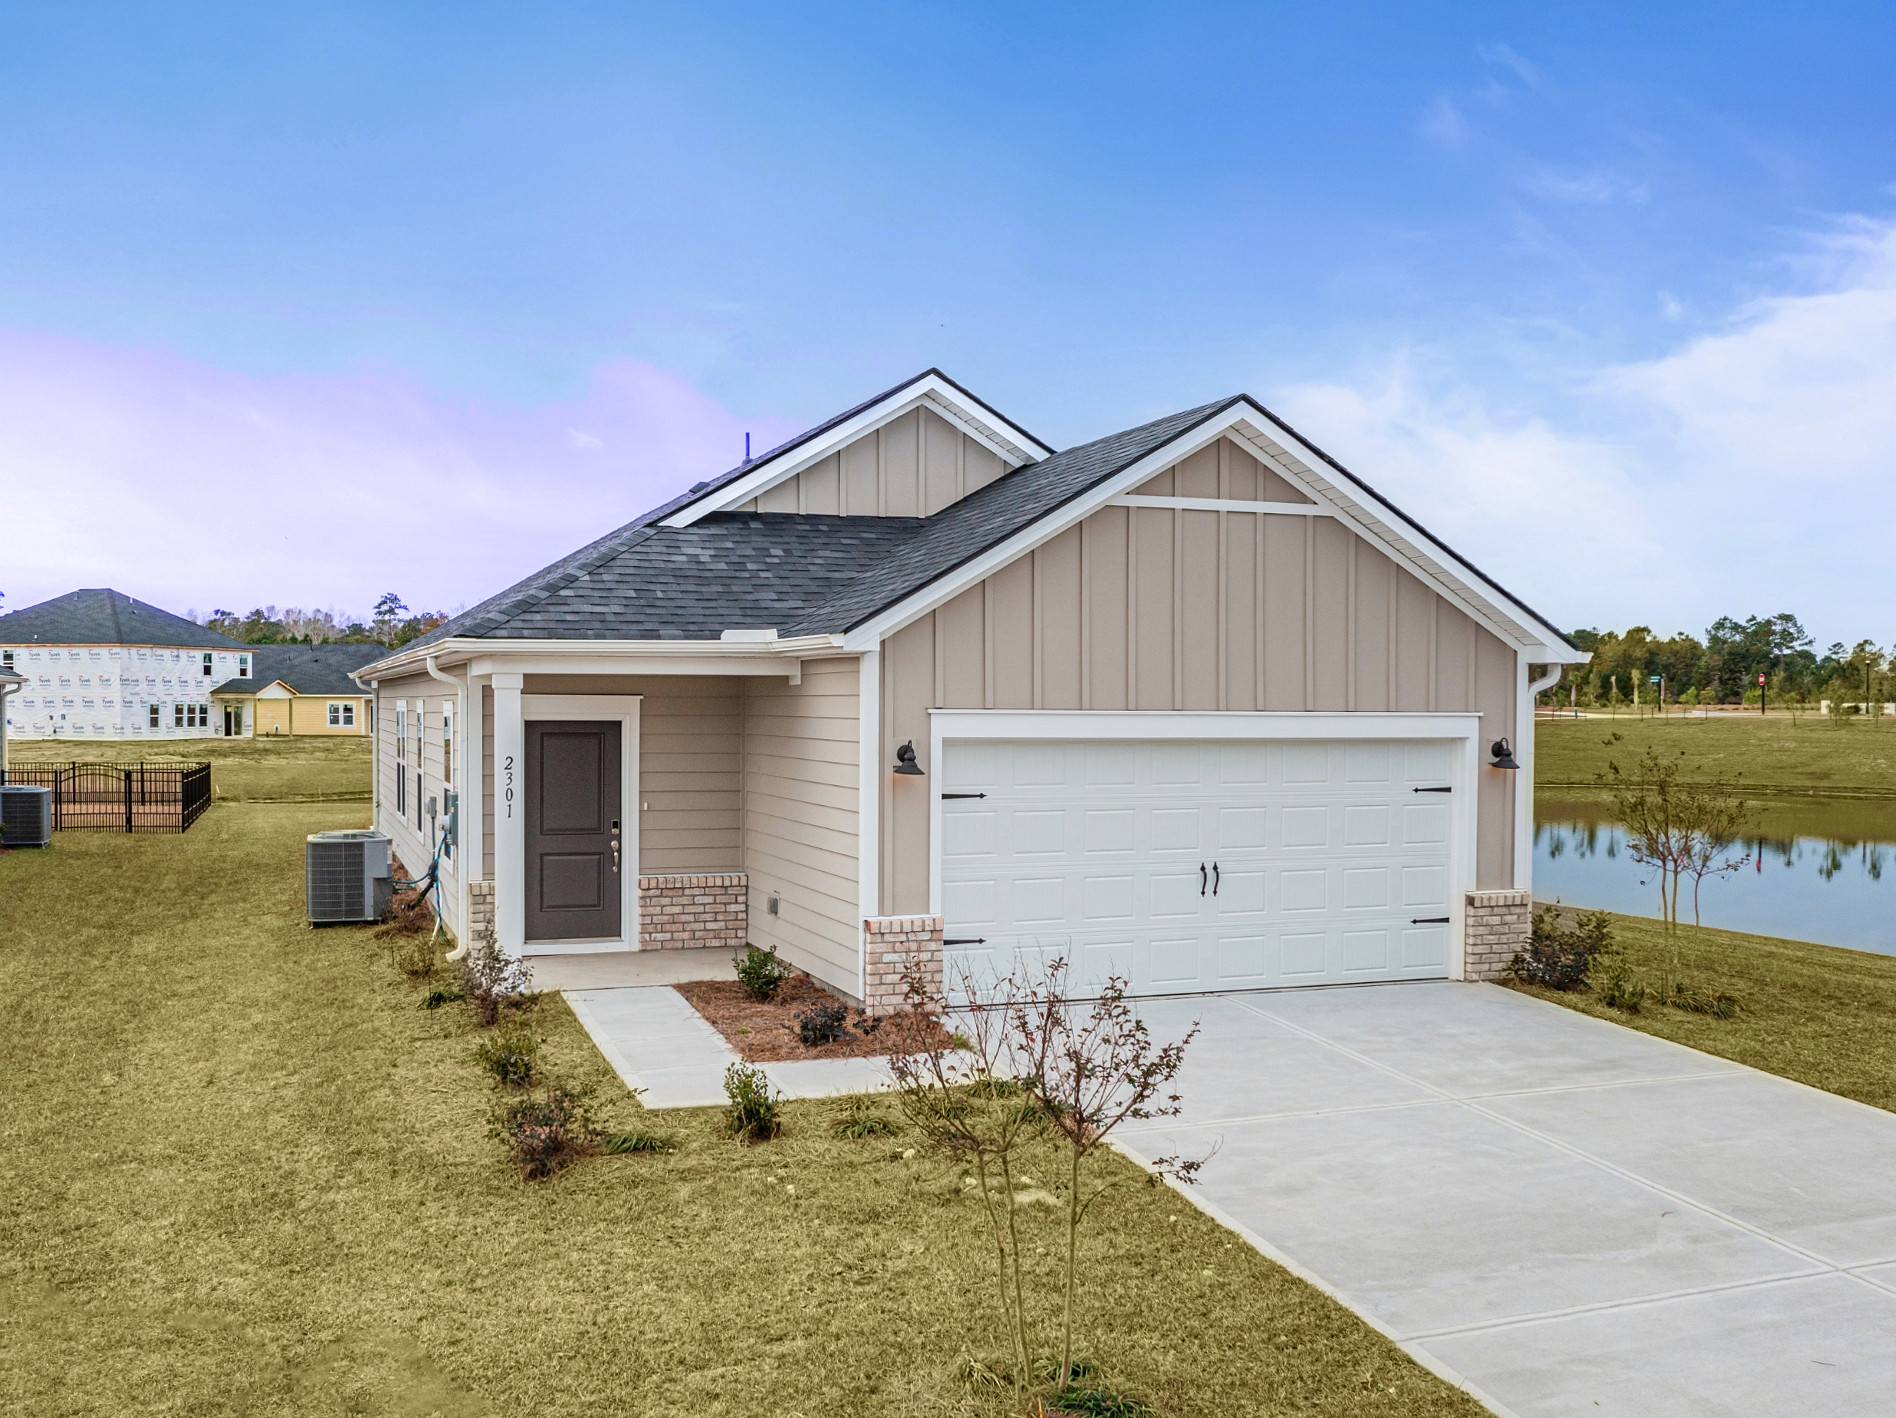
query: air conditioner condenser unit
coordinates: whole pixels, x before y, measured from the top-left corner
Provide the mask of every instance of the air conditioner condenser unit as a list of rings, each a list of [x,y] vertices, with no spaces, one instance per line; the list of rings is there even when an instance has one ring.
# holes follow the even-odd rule
[[[392,899],[392,841],[387,835],[370,830],[335,830],[308,835],[306,842],[306,916],[312,924],[379,921],[389,911]]]
[[[52,791],[47,787],[10,784],[0,788],[0,827],[5,828],[0,837],[6,847],[49,846],[52,832]]]

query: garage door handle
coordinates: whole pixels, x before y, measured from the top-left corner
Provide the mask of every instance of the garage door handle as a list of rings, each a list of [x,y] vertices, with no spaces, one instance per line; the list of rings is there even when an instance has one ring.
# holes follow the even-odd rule
[[[976,945],[985,943],[985,938],[944,938],[943,943],[944,947],[959,945]]]
[[[964,793],[952,792],[945,792],[940,795],[942,800],[961,799],[984,799],[987,795],[983,792]]]
[[[1445,916],[1443,917],[1419,918],[1412,918],[1411,924],[1445,924],[1450,922],[1451,918]]]
[[[1437,787],[1418,787],[1411,790],[1416,793],[1448,793],[1452,791],[1451,786],[1441,786]]]
[[[1201,862],[1200,870],[1201,874],[1201,897],[1205,896],[1208,880],[1208,876],[1205,864]]]
[[[1218,894],[1219,884],[1219,865],[1215,861],[1212,865],[1212,894],[1214,897]]]

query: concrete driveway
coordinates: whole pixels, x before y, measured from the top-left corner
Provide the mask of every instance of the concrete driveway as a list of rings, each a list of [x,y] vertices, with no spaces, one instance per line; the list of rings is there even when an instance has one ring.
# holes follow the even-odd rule
[[[1181,1081],[1186,1115],[1124,1131],[1121,1142],[1139,1157],[1218,1151],[1189,1195],[1377,1325],[1428,1366],[1469,1388],[1498,1412],[1520,1415],[1866,1415],[1896,1413],[1896,1116],[1491,986],[1441,982],[1145,1002],[1140,1011],[1161,1039],[1204,1021]]]

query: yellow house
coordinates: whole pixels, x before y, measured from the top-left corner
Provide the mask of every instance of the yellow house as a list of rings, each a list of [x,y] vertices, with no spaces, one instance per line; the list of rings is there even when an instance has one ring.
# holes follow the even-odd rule
[[[228,680],[210,692],[217,713],[212,726],[226,736],[368,736],[372,730],[372,696],[351,680],[349,672],[388,652],[380,645],[319,644],[258,647],[251,659],[249,676]]]

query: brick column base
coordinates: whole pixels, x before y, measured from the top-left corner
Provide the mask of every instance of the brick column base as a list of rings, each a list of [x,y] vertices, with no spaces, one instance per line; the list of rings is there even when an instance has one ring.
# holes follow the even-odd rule
[[[475,881],[468,884],[469,919],[466,924],[468,941],[491,941],[495,939],[496,928],[495,905],[495,883],[491,881]]]
[[[1501,891],[1469,892],[1466,897],[1464,963],[1464,978],[1471,980],[1493,980],[1501,978],[1515,954],[1526,948],[1531,927],[1532,903],[1529,891]]]
[[[746,873],[643,875],[638,878],[640,911],[639,944],[641,949],[742,948],[748,936],[748,879]]]
[[[908,1006],[907,980],[910,974],[919,974],[926,984],[931,997],[939,997],[942,988],[944,919],[939,916],[868,918],[864,922],[866,954],[863,1009],[873,1016],[890,1013]]]

